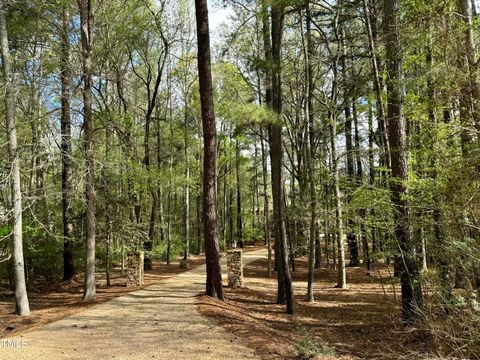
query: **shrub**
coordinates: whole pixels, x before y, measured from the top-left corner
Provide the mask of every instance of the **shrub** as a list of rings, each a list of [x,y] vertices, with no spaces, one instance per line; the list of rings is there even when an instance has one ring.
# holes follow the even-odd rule
[[[336,351],[333,346],[323,345],[318,341],[316,337],[309,333],[308,333],[300,339],[295,345],[296,356],[301,359],[310,359],[316,356],[321,355],[336,356]]]

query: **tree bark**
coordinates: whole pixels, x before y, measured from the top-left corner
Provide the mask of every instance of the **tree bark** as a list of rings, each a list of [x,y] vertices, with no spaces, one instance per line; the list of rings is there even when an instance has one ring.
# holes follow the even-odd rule
[[[348,80],[347,58],[346,37],[344,25],[341,25],[341,32],[342,58],[341,62],[343,75],[343,89],[345,121],[345,141],[346,147],[347,169],[348,180],[351,185],[355,179],[354,154],[352,138],[352,119],[350,97],[350,92]],[[359,266],[359,253],[357,239],[354,228],[355,226],[351,213],[347,211],[347,240],[350,253],[350,266]],[[347,193],[347,202],[349,202],[351,196]]]
[[[235,165],[236,175],[237,209],[236,217],[237,233],[237,243],[239,244],[240,248],[244,248],[243,231],[242,213],[241,196],[240,173],[240,150],[238,140],[239,139],[235,138]]]
[[[402,55],[400,32],[398,21],[399,0],[384,0],[384,23],[386,47],[387,70],[388,76],[387,83],[388,105],[388,114],[387,119],[389,134],[392,171],[392,178],[390,182],[391,199],[394,209],[395,235],[401,255],[399,264],[402,299],[402,310],[403,320],[407,323],[411,323],[419,317],[418,309],[422,304],[422,297],[421,288],[418,276],[418,267],[416,263],[414,247],[411,230],[409,208],[407,197],[408,191],[406,184],[408,177],[408,159],[406,129],[406,123],[403,113],[404,100],[403,96]]]
[[[272,186],[273,202],[276,249],[278,285],[277,299],[277,303],[282,304],[286,304],[286,312],[293,315],[294,309],[294,299],[292,283],[289,266],[289,255],[285,219],[285,210],[283,184],[283,160],[282,123],[282,93],[281,70],[281,46],[283,30],[284,8],[282,4],[274,3],[272,6],[272,27],[271,31],[272,43],[272,61],[273,65],[272,78],[272,109],[278,116],[270,130],[270,144],[272,176]]]
[[[92,7],[91,0],[77,0],[80,13],[80,24],[82,51],[83,73],[83,80],[84,84],[82,89],[84,106],[83,113],[83,118],[85,169],[85,195],[87,208],[86,223],[86,252],[85,275],[84,290],[83,301],[90,301],[95,299],[95,245],[96,227],[94,173],[93,129],[94,130],[92,107]]]
[[[73,250],[73,232],[72,209],[73,187],[72,180],[72,161],[71,138],[70,99],[71,75],[69,62],[70,52],[69,13],[64,5],[62,11],[61,51],[61,105],[62,109],[61,118],[61,148],[62,170],[62,208],[63,214],[64,260],[64,267],[63,280],[66,281],[72,280],[75,274],[75,268]]]
[[[345,256],[345,250],[343,236],[344,236],[342,214],[342,208],[340,186],[340,180],[337,147],[337,143],[336,116],[331,115],[330,119],[331,147],[331,152],[334,177],[335,203],[336,213],[336,233],[338,252],[338,262],[339,266],[338,271],[338,280],[337,287],[343,289],[347,287]]]
[[[270,223],[268,187],[268,179],[267,158],[265,149],[263,129],[262,128],[260,134],[261,146],[262,168],[264,204],[264,239],[267,246],[268,255],[267,262],[267,276],[270,277],[271,276],[272,266],[271,267],[272,250],[270,228]]]
[[[204,230],[206,261],[207,270],[206,289],[206,295],[223,300],[223,292],[218,240],[217,227],[217,205],[216,201],[217,179],[217,141],[213,97],[213,89],[211,73],[210,39],[209,30],[208,8],[206,0],[195,0],[197,32],[199,85],[204,145],[204,165],[203,174],[204,178],[203,187],[203,208]]]
[[[316,208],[317,204],[316,198],[314,161],[315,152],[314,135],[313,90],[314,90],[312,61],[313,53],[313,46],[311,30],[311,14],[310,3],[307,1],[306,10],[306,49],[305,53],[306,57],[306,67],[305,71],[307,79],[307,97],[306,116],[308,121],[307,128],[307,140],[306,163],[308,176],[309,190],[310,217],[309,232],[309,241],[308,245],[309,249],[308,268],[307,295],[307,301],[314,302],[313,286],[314,282],[316,245],[317,240],[316,237],[317,233],[316,228]]]
[[[20,159],[18,150],[17,139],[15,106],[15,92],[14,75],[12,72],[6,20],[6,6],[4,0],[0,0],[0,37],[3,74],[5,82],[5,99],[6,127],[8,140],[9,156],[11,164],[11,177],[10,181],[11,187],[13,227],[12,235],[13,241],[13,256],[14,270],[16,314],[21,316],[30,315],[30,310],[26,286],[24,264],[22,222],[22,200],[20,170]]]
[[[383,85],[380,73],[380,66],[377,54],[376,45],[377,41],[376,18],[370,11],[369,6],[369,0],[363,0],[364,20],[368,38],[374,84],[374,88],[376,97],[376,109],[378,122],[378,126],[380,134],[380,145],[383,151],[381,158],[384,166],[390,168],[390,158],[389,145],[387,135],[385,113],[385,108],[382,93]]]
[[[336,239],[338,250],[338,280],[337,287],[343,289],[347,288],[346,270],[345,263],[345,250],[343,238],[344,234],[342,214],[342,195],[340,191],[340,181],[339,164],[337,150],[337,127],[336,108],[330,110],[328,118],[330,134],[331,158],[332,168],[333,166],[335,203],[336,215],[335,217],[336,221]],[[335,59],[333,65],[333,82],[331,100],[332,106],[336,107],[337,97],[338,81],[337,62]]]
[[[268,178],[267,155],[265,149],[263,129],[262,129],[260,134],[261,138],[262,162],[263,183],[264,201],[264,230],[265,242],[267,245],[268,256],[267,267],[267,274],[269,278],[271,276],[272,266],[271,260],[272,256],[271,231],[269,198],[268,193]],[[264,49],[265,61],[270,62],[272,54],[271,43],[271,36],[269,20],[268,5],[266,0],[262,0],[261,6],[262,26],[262,33]],[[265,95],[264,93],[266,107],[270,109],[272,108],[272,73],[268,65],[264,71]]]
[[[188,114],[185,102],[184,125],[184,150],[185,172],[184,199],[184,228],[185,244],[184,255],[183,260],[188,260],[190,253],[190,184],[189,186],[190,176],[189,160],[188,151],[188,128],[187,124],[188,120]]]

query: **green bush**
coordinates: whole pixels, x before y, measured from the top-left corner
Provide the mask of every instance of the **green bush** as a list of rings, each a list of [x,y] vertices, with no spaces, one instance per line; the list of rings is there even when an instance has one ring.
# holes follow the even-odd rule
[[[167,242],[163,242],[155,245],[150,253],[150,257],[162,261],[167,261]],[[184,245],[181,239],[174,237],[171,242],[170,251],[170,260],[172,261],[183,254],[184,250]]]
[[[308,333],[300,339],[295,345],[295,351],[297,356],[301,359],[310,359],[316,356],[320,355],[335,356],[337,352],[333,346],[323,345],[318,341],[316,337],[309,333]]]

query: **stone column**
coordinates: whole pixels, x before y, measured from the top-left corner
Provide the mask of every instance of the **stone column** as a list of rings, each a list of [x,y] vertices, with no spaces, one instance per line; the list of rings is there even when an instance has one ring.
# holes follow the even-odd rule
[[[243,285],[243,269],[242,254],[242,250],[228,250],[227,253],[227,258],[228,280],[228,286],[233,288],[242,287]]]
[[[144,251],[137,251],[128,254],[127,265],[127,287],[136,287],[140,286],[144,284]]]

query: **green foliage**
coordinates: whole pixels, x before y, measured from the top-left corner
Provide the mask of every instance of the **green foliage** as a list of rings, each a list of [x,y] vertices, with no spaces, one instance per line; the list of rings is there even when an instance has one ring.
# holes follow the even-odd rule
[[[0,239],[3,239],[10,235],[12,230],[12,226],[8,224],[0,226]]]
[[[310,359],[320,355],[329,356],[336,356],[336,349],[332,346],[327,345],[323,345],[319,342],[317,338],[304,329],[302,333],[308,332],[300,338],[295,344],[295,351],[297,355],[300,359]]]
[[[183,254],[183,250],[184,246],[183,241],[178,237],[173,237],[170,247],[170,260],[173,261]],[[168,244],[164,242],[155,245],[151,253],[152,258],[157,259],[161,261],[167,261]]]

